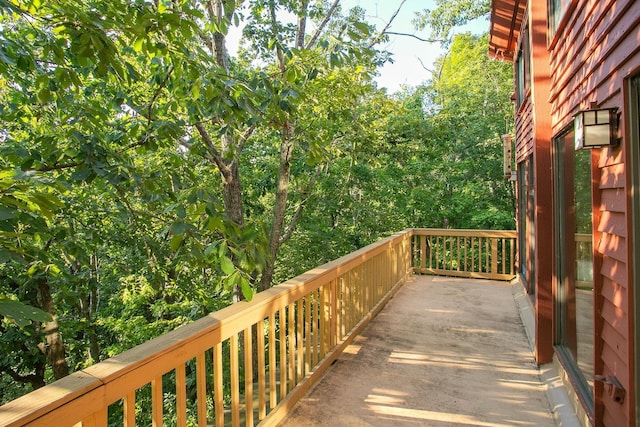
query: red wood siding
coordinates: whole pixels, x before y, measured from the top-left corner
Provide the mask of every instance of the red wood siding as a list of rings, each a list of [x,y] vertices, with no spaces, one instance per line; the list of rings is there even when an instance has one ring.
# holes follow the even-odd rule
[[[624,79],[640,66],[640,2],[632,0],[589,0],[578,2],[564,28],[560,28],[550,58],[552,71],[550,96],[553,131],[555,135],[570,124],[574,114],[595,104],[599,108],[616,107],[624,114]],[[614,375],[628,391],[634,385],[630,374],[632,353],[629,320],[631,309],[629,294],[628,235],[626,171],[623,147],[601,148],[596,173],[596,198],[600,212],[597,216],[595,249],[601,258],[600,277],[596,279],[596,328],[598,343],[595,358],[597,374]],[[604,391],[595,401],[601,403],[596,409],[596,423],[614,426],[631,425],[633,399],[626,399],[623,405],[617,403]],[[596,394],[604,388],[596,387]],[[625,119],[622,113],[622,126]]]
[[[596,1],[580,1],[565,29],[560,29],[558,36],[559,40],[551,54],[552,81],[550,97],[555,134],[571,122],[573,115],[580,109],[588,108],[591,102],[596,102],[600,108],[608,105],[622,107],[622,79],[628,75],[630,71],[638,65],[637,59],[640,48],[640,41],[638,37],[638,26],[640,19],[637,2],[633,0],[612,0]]]
[[[546,154],[549,141],[572,123],[574,114],[583,109],[618,107],[621,129],[626,128],[624,81],[640,70],[640,0],[572,0],[550,45],[539,37],[547,26],[546,2],[529,0],[523,20],[528,22],[531,28],[533,80],[532,90],[516,113],[516,160],[520,162],[532,153],[536,159],[536,207],[538,232],[536,242],[545,243],[540,237],[540,229],[552,228],[543,214],[551,210],[544,202],[549,194],[540,195],[540,191],[547,192],[552,183],[538,179],[551,170]],[[635,424],[634,406],[637,390],[633,390],[633,332],[631,278],[631,236],[636,236],[629,228],[631,223],[628,208],[627,168],[624,157],[626,140],[620,146],[593,150],[593,180],[592,195],[594,203],[594,277],[595,351],[594,358],[596,374],[614,375],[629,393],[622,405],[613,401],[601,383],[595,383],[595,424],[609,426],[631,426]],[[548,306],[541,304],[546,300],[538,298],[536,320],[546,319]],[[503,9],[516,8],[517,2],[498,2],[494,0],[491,8]],[[549,249],[537,247],[536,268],[544,267],[539,257]],[[542,345],[549,337],[537,333],[535,345]],[[538,277],[538,289],[547,290],[546,279]],[[527,25],[515,18],[512,23]],[[548,327],[548,322],[536,326]]]
[[[526,96],[516,115],[515,122],[516,141],[515,150],[515,155],[516,163],[523,161],[530,155],[533,153],[534,142],[533,119],[533,106],[530,96]]]

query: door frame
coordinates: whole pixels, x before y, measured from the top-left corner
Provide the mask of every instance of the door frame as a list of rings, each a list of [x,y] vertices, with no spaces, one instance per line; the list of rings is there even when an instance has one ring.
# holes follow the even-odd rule
[[[640,364],[640,267],[640,239],[634,238],[640,231],[640,72],[627,79],[627,96],[626,121],[628,125],[628,164],[630,175],[629,197],[630,205],[631,246],[630,263],[632,286],[633,335],[633,357],[631,361],[633,365],[632,372],[635,401],[635,425],[640,425],[640,380],[639,376]]]

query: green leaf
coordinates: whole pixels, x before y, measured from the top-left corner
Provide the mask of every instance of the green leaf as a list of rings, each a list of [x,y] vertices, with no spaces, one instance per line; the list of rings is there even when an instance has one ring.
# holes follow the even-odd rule
[[[47,86],[47,88],[42,88],[39,92],[38,90],[37,96],[38,100],[43,103],[47,103],[52,100],[52,95],[50,90]]]
[[[90,176],[94,174],[93,170],[86,168],[81,168],[74,171],[71,176],[71,180],[76,181],[85,181]]]
[[[31,321],[46,322],[53,320],[50,315],[42,310],[5,297],[0,297],[0,315],[1,315],[15,322],[18,326],[23,327],[27,326]]]
[[[180,246],[184,240],[184,234],[177,234],[172,237],[170,243],[170,247],[172,251],[177,251]]]
[[[233,263],[229,257],[223,256],[220,260],[221,268],[223,272],[227,275],[231,274],[235,271],[235,267]]]
[[[185,233],[190,227],[189,224],[182,222],[175,222],[170,226],[170,230],[172,234],[177,235],[181,235]]]
[[[251,300],[255,293],[248,280],[243,276],[240,279],[240,286],[242,293],[244,297],[247,301],[251,301]]]
[[[9,208],[5,206],[0,206],[0,221],[14,218],[14,210]]]

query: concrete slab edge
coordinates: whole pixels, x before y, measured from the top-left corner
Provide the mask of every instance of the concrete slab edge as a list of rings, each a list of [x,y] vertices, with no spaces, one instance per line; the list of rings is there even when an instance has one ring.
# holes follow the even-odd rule
[[[545,394],[549,404],[557,426],[570,427],[582,427],[576,415],[563,382],[553,362],[543,365],[538,365],[538,370],[541,381],[545,384]],[[529,342],[530,349],[533,353],[535,346],[535,308],[531,300],[519,280],[516,277],[511,283],[513,296]]]

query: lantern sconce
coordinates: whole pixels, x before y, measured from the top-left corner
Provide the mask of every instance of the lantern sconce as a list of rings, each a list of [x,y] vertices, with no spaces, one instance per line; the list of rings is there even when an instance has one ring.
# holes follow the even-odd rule
[[[581,111],[574,116],[575,146],[575,150],[614,145],[619,144],[618,133],[618,123],[617,108],[608,108],[606,109],[593,109]]]

